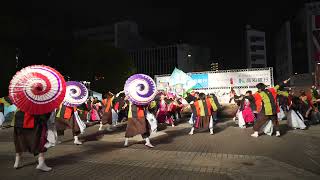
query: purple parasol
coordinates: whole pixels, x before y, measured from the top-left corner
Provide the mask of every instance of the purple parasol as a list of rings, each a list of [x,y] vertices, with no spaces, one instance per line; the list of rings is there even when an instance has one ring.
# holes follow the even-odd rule
[[[66,82],[66,95],[64,101],[64,105],[72,107],[76,107],[84,103],[87,99],[89,94],[87,89],[86,86],[79,82],[75,81],[70,81]]]
[[[134,75],[133,75],[126,81],[124,89],[125,93],[128,98],[133,104],[140,105],[146,105],[150,103],[154,98],[157,92],[156,89],[156,85],[152,78],[146,75],[142,74],[136,74]]]

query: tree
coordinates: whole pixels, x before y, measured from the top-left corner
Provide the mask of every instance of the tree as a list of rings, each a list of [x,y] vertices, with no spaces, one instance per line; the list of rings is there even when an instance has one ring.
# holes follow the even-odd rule
[[[127,78],[135,72],[135,69],[133,63],[128,55],[123,50],[112,47],[107,42],[95,40],[82,40],[78,41],[74,41],[72,49],[72,57],[71,64],[68,65],[72,67],[70,70],[70,75],[72,79],[80,81],[90,81],[92,90],[104,93],[109,90],[115,92],[121,91]]]

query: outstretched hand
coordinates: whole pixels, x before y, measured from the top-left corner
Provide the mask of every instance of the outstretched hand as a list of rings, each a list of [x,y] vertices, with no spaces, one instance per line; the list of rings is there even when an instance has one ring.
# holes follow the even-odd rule
[[[287,84],[290,80],[292,78],[290,78],[284,81],[282,82],[285,84]]]

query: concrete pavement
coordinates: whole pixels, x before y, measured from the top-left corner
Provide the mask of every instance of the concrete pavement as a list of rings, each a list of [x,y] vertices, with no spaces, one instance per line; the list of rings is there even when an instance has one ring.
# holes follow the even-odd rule
[[[282,121],[283,136],[278,137],[263,136],[256,138],[250,138],[251,128],[244,129],[236,128],[231,120],[219,124],[214,135],[209,135],[209,131],[201,132],[196,131],[193,136],[188,135],[190,127],[186,122],[174,127],[169,127],[153,135],[152,142],[156,147],[152,149],[145,147],[140,135],[130,140],[130,147],[123,148],[124,127],[119,127],[117,131],[111,132],[97,132],[98,126],[90,127],[82,139],[85,143],[80,146],[72,145],[71,131],[62,139],[63,143],[49,150],[47,164],[55,169],[51,172],[46,173],[35,170],[36,161],[31,155],[25,154],[23,161],[24,167],[17,170],[13,169],[14,151],[12,140],[12,128],[0,130],[0,157],[1,179],[71,179],[152,179],[320,179],[320,125],[311,127],[306,131],[292,130],[287,130]]]

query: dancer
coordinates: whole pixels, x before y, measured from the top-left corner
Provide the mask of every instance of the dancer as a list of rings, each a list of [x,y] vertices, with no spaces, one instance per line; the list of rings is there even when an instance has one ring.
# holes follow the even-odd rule
[[[218,108],[217,111],[221,110],[222,106],[219,101],[217,96],[213,93],[209,95],[213,98],[213,100],[217,107]],[[213,112],[213,115],[212,115],[214,122],[214,124],[216,124],[218,120],[217,115],[218,113],[217,112]]]
[[[257,121],[253,127],[254,133],[250,136],[254,137],[258,137],[260,128],[268,121],[271,119],[273,123],[274,128],[276,131],[276,136],[280,138],[280,133],[277,114],[279,111],[279,107],[277,104],[277,90],[282,86],[288,82],[288,80],[285,80],[282,85],[278,85],[272,88],[266,89],[266,85],[262,83],[257,84],[256,87],[258,88],[258,92],[256,94],[255,99],[256,97],[256,102],[257,108],[259,112],[258,114]]]
[[[109,91],[110,92],[106,93],[104,98],[102,102],[103,106],[104,106],[103,109],[103,113],[102,118],[100,124],[99,131],[103,130],[103,125],[110,124],[108,125],[112,125],[112,110],[114,95]]]
[[[119,122],[123,122],[127,119],[128,109],[128,100],[125,95],[125,94],[121,92],[118,97],[117,100],[116,105],[115,103],[114,109],[118,115],[118,120]]]
[[[255,117],[253,112],[251,108],[251,104],[249,99],[245,96],[241,101],[239,110],[239,127],[242,128],[246,128],[247,125],[253,124]]]
[[[173,118],[170,116],[169,116],[168,110],[168,106],[165,98],[166,98],[164,94],[161,94],[160,96],[160,100],[158,102],[158,109],[156,117],[158,122],[161,123],[166,123],[172,126],[173,128],[174,126]]]
[[[290,110],[288,114],[287,120],[288,126],[294,129],[302,129],[302,130],[306,128],[306,126],[304,122],[304,118],[300,112],[301,112],[302,101],[298,98],[300,97],[293,97],[291,107],[290,105]]]
[[[5,97],[0,98],[0,127],[2,127],[8,125],[7,122],[12,122],[10,121],[14,118],[13,116],[16,110],[16,106],[12,104],[12,103],[9,97],[7,96]]]
[[[189,134],[192,135],[194,134],[194,129],[197,128],[197,129],[204,128],[209,128],[211,136],[213,133],[213,125],[212,112],[213,112],[217,111],[217,107],[212,98],[208,98],[204,93],[200,93],[199,95],[199,99],[191,105],[193,112],[193,116],[195,116],[195,121],[192,128],[191,129]]]
[[[300,98],[302,102],[302,108],[301,112],[305,119],[309,121],[307,122],[311,125],[316,124],[320,122],[320,113],[316,107],[315,108],[312,102],[312,98],[307,96],[305,91],[301,91],[300,94]]]
[[[13,122],[14,128],[14,141],[16,154],[15,159],[14,168],[19,168],[23,151],[24,152],[29,152],[37,156],[38,154],[38,164],[35,168],[42,171],[50,171],[53,169],[47,166],[45,162],[45,157],[44,155],[47,150],[45,146],[47,141],[46,137],[47,131],[47,121],[49,118],[51,113],[46,114],[42,115],[31,115],[27,113],[23,112],[19,110],[15,113],[15,117]]]
[[[102,116],[102,113],[100,113],[100,109],[102,105],[101,104],[96,97],[91,97],[91,101],[90,108],[91,108],[90,115],[90,120],[94,122],[99,121],[101,120],[100,116]]]
[[[60,136],[64,135],[64,131],[69,128],[70,130],[71,128],[74,139],[74,144],[77,145],[81,145],[82,143],[79,139],[78,137],[81,132],[74,113],[74,112],[78,110],[74,107],[69,107],[62,104],[61,104],[59,109],[57,110],[56,119],[56,126],[59,137]]]
[[[150,127],[146,119],[145,114],[146,114],[145,109],[146,107],[133,104],[131,101],[129,104],[128,119],[126,131],[125,136],[125,141],[124,146],[127,147],[129,142],[129,138],[140,134],[145,141],[146,141],[145,146],[152,148],[154,147],[151,143],[149,138],[150,134]]]

